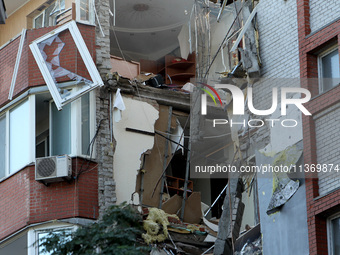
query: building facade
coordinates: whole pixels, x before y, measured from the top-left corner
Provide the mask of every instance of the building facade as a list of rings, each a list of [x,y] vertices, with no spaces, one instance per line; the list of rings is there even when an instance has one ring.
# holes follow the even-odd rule
[[[304,147],[304,158],[305,164],[323,164],[327,171],[316,173],[310,173],[306,177],[306,185],[309,250],[310,254],[339,254],[338,228],[339,216],[339,180],[337,168],[339,161],[337,150],[338,134],[339,129],[336,123],[339,117],[339,73],[339,42],[340,38],[339,5],[334,1],[326,1],[321,3],[317,1],[311,0],[309,1],[297,1],[298,5],[300,72],[302,82],[301,86],[311,91],[312,99],[307,105],[313,116],[303,117]],[[334,168],[330,169],[333,163]]]

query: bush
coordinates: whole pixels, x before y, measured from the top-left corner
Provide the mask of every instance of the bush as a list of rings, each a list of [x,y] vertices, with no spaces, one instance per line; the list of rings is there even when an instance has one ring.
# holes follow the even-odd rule
[[[150,250],[148,247],[143,246],[137,242],[137,238],[142,232],[142,216],[132,208],[124,203],[119,206],[113,206],[109,208],[101,220],[95,223],[86,226],[80,227],[73,233],[64,232],[54,233],[49,233],[42,241],[41,246],[44,252],[48,252],[54,255],[62,255],[69,254],[76,255],[99,254],[131,255],[143,254]]]

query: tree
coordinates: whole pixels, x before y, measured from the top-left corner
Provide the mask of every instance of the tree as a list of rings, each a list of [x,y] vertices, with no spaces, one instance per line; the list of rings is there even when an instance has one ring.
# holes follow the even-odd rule
[[[142,216],[132,208],[124,203],[119,206],[116,205],[109,208],[101,220],[95,223],[86,226],[80,227],[73,233],[64,232],[60,233],[50,233],[42,240],[41,247],[43,247],[43,251],[55,255],[63,255],[68,254],[77,255],[104,254],[126,255],[143,254],[150,250],[148,247],[143,246],[137,242],[137,238],[142,232]]]

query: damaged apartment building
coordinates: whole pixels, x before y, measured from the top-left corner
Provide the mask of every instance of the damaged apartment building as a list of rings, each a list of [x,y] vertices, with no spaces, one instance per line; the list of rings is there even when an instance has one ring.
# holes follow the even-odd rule
[[[144,217],[144,243],[153,247],[152,254],[339,254],[339,203],[337,199],[340,181],[332,173],[292,174],[292,170],[305,165],[340,164],[337,153],[338,135],[339,33],[340,7],[336,0],[319,1],[315,0],[222,0],[147,0],[48,0],[0,0],[0,254],[43,254],[38,242],[50,232],[73,231],[80,225],[92,223],[99,219],[110,205],[126,202],[136,207]],[[289,173],[255,173],[259,166],[289,166]],[[252,169],[245,173],[215,170],[226,169]],[[291,104],[292,100],[300,100],[301,105]]]

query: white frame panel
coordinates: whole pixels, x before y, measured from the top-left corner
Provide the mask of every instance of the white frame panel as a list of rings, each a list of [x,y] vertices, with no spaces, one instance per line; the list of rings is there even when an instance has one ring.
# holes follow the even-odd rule
[[[45,15],[45,10],[43,10],[43,11],[33,18],[33,28],[37,28],[35,26],[35,21],[38,17],[42,15],[42,27],[44,27]]]
[[[17,169],[11,173],[10,170],[10,159],[9,161],[10,153],[10,111],[19,105],[26,100],[28,100],[29,108],[29,117],[30,121],[29,126],[29,145],[30,143],[29,160],[31,162],[27,162],[27,165],[35,161],[35,95],[31,95],[27,97],[26,97],[7,109],[5,113],[0,115],[1,117],[5,116],[6,120],[6,138],[5,159],[6,159],[5,166],[5,176],[2,178],[0,178],[0,182],[5,179],[17,173],[21,168]]]
[[[71,229],[73,232],[77,230],[78,226],[73,224],[67,223],[61,223],[57,222],[59,223],[48,223],[41,226],[33,227],[27,232],[27,240],[28,254],[33,255],[39,254],[38,246],[36,244],[37,238],[39,233],[41,233],[49,231],[57,231]]]
[[[95,17],[94,19],[95,13],[94,13],[95,11],[94,0],[89,0],[89,20],[82,20],[80,17],[80,4],[81,0],[76,0],[76,20],[81,23],[87,24],[94,25]]]
[[[89,155],[82,154],[82,139],[81,118],[82,120],[81,111],[81,98],[79,98],[72,102],[70,106],[71,106],[70,114],[71,118],[71,126],[70,133],[71,141],[70,154],[67,154],[72,157],[76,156],[80,156],[85,158],[89,158]],[[96,98],[95,94],[92,90],[89,94],[89,101],[90,115],[89,119],[90,123],[90,143],[96,131],[96,104],[95,106]],[[53,144],[52,139],[52,131],[53,133],[52,126],[52,101],[50,101],[49,106],[49,150],[50,152],[48,156],[51,156],[52,148]],[[94,146],[92,157],[92,159],[96,158],[96,146]]]
[[[75,21],[72,21],[52,31],[37,39],[30,44],[30,48],[45,81],[48,87],[56,105],[59,111],[63,106],[72,101],[78,98],[99,86],[103,86],[103,82],[89,52],[78,28]],[[67,99],[63,99],[60,95],[57,87],[42,55],[39,49],[38,44],[66,30],[69,30],[78,50],[87,69],[89,73],[93,83],[88,85],[87,87],[76,92],[71,98]]]
[[[14,69],[12,78],[11,83],[8,99],[11,100],[12,100],[14,89],[17,77],[17,75],[19,67],[22,54],[23,45],[25,40],[26,34],[26,29],[24,28],[21,33],[21,36],[18,50],[16,60]]]
[[[340,217],[340,213],[338,213],[332,216],[327,219],[327,238],[328,250],[328,254],[331,255],[336,255],[334,254],[333,253],[333,247],[332,226],[331,221],[335,219]]]

